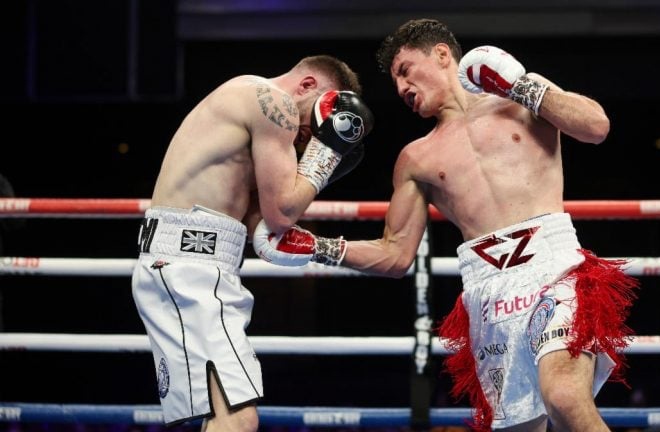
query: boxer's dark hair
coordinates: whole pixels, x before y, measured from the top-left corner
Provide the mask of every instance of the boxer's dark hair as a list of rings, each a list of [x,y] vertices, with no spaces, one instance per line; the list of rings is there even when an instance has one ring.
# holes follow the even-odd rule
[[[379,48],[376,55],[380,70],[386,73],[390,73],[391,65],[394,58],[398,53],[402,47],[422,50],[425,54],[429,54],[434,46],[439,43],[444,43],[448,45],[452,55],[458,63],[462,56],[462,51],[460,45],[446,25],[434,19],[416,19],[410,20],[400,26],[395,32],[384,39]]]

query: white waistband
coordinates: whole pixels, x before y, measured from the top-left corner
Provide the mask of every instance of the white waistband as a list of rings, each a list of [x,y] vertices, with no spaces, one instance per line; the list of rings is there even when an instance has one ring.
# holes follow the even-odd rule
[[[460,271],[464,285],[472,280],[482,280],[494,275],[522,270],[531,264],[542,264],[549,261],[556,262],[560,265],[572,266],[582,261],[584,257],[577,251],[581,248],[569,214],[565,213],[553,213],[536,217],[508,227],[500,229],[490,234],[463,243],[457,249]]]
[[[225,270],[237,273],[243,257],[243,251],[246,240],[247,230],[244,224],[233,218],[218,212],[199,206],[194,206],[191,210],[162,207],[156,207],[146,210],[138,238],[140,253],[174,257],[195,261],[211,261],[221,266]]]

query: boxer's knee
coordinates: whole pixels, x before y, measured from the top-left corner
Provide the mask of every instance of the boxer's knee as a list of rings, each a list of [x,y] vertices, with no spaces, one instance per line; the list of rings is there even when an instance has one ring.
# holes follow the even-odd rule
[[[594,402],[592,389],[595,363],[594,356],[584,353],[574,358],[565,350],[548,353],[539,360],[539,381],[544,404],[553,424],[560,430],[575,430],[575,424],[598,424],[602,422]]]

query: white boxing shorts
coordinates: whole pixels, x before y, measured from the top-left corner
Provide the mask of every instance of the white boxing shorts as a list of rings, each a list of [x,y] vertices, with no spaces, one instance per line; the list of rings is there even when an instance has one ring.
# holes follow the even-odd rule
[[[260,364],[245,332],[251,318],[254,297],[241,283],[239,273],[246,237],[246,227],[234,218],[195,205],[191,210],[157,207],[147,210],[141,226],[139,238],[140,255],[132,277],[132,292],[140,316],[144,324],[151,344],[157,376],[158,388],[165,424],[170,425],[213,415],[209,384],[211,379],[217,380],[226,403],[230,409],[253,403],[264,395]]]
[[[581,248],[569,215],[564,212],[537,217],[464,243],[457,249],[463,286],[463,292],[454,309],[441,326],[440,335],[455,340],[457,354],[446,360],[449,370],[462,388],[454,393],[469,394],[472,406],[476,408],[475,423],[478,430],[500,429],[517,425],[547,415],[539,388],[537,365],[540,358],[549,352],[566,349],[573,337],[573,322],[577,307],[576,283],[579,277],[567,277],[584,268],[585,256],[599,265],[604,261],[585,253]],[[615,364],[606,351],[594,350],[597,356],[593,390],[595,395],[610,375]],[[591,344],[588,348],[580,348],[576,352],[590,351]],[[591,298],[583,303],[592,303]]]

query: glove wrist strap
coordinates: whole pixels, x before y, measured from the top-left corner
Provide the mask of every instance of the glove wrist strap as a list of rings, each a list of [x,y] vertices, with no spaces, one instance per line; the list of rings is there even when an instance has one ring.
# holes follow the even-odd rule
[[[548,84],[543,84],[530,78],[526,75],[523,75],[515,81],[509,92],[509,98],[518,103],[526,107],[537,115],[543,98],[548,88]]]
[[[310,261],[330,266],[339,266],[343,260],[346,253],[347,245],[347,241],[342,237],[330,239],[330,238],[316,237],[316,250]]]
[[[341,160],[341,154],[325,145],[315,137],[312,137],[298,163],[297,173],[304,177],[314,186],[317,194],[326,186],[330,177]]]

